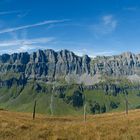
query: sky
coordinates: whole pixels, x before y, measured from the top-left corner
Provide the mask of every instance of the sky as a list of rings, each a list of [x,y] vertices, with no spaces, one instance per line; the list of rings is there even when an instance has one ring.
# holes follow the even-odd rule
[[[57,51],[64,49],[72,51],[78,55],[82,55],[87,54],[92,57],[99,55],[114,55],[129,51],[136,53],[140,53],[140,0],[0,0],[0,54],[6,53],[23,52],[27,51],[31,52],[35,51],[39,49],[53,49]]]

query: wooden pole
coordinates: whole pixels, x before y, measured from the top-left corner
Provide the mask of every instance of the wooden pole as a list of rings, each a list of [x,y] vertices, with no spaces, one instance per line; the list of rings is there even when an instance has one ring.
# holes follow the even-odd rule
[[[35,119],[36,107],[36,99],[34,103],[33,114],[33,121]]]
[[[127,91],[125,91],[125,107],[126,115],[128,115],[128,100],[127,95]]]
[[[126,110],[126,114],[128,115],[128,102],[127,97],[125,101],[126,101],[126,108],[125,106]]]
[[[54,114],[54,107],[53,109],[54,101],[54,90],[55,88],[53,84],[51,99],[50,102],[50,106],[51,116],[55,115]]]
[[[53,94],[52,92],[51,99],[50,108],[51,112],[51,116],[53,116]]]
[[[84,122],[86,122],[86,104],[85,102],[84,109]]]
[[[84,122],[86,122],[87,118],[87,117],[86,114],[87,116],[86,109],[86,92],[84,95],[84,90],[83,88],[84,100]]]

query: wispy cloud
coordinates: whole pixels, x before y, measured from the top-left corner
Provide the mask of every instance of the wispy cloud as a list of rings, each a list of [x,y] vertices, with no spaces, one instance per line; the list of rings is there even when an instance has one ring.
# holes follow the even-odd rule
[[[22,46],[18,48],[12,49],[14,48],[9,48],[3,49],[0,51],[0,55],[5,54],[5,53],[8,54],[18,53],[23,52],[27,52],[28,51],[29,52],[33,50],[35,50],[36,47],[30,46],[24,45],[26,46]]]
[[[47,21],[39,22],[40,23],[31,24],[23,26],[16,27],[4,29],[2,30],[0,30],[0,34],[12,32],[24,29],[32,28],[35,27],[49,24],[53,24],[62,23],[67,21],[69,20],[45,20]]]
[[[1,49],[0,54],[5,53],[9,53],[9,54],[17,52],[21,52],[32,51],[39,49],[43,49],[45,45],[45,48],[47,44],[51,43],[56,39],[52,37],[45,37],[47,38],[42,38],[26,39],[20,39],[10,40],[4,41],[0,41],[0,45]]]
[[[45,44],[54,40],[54,38],[53,37],[49,37],[47,38],[43,38],[29,39],[25,39],[13,40],[1,41],[0,43],[0,47],[4,47],[17,46],[29,45],[40,44]]]
[[[118,24],[117,25],[118,22],[113,15],[104,15],[106,16],[102,16],[99,22],[100,23],[95,24],[91,26],[90,25],[90,29],[97,37],[101,35],[104,35],[112,33],[114,31],[115,31],[116,28]]]
[[[13,53],[18,52],[16,53],[23,52],[30,52],[34,51],[38,49],[43,49],[43,46],[35,45],[24,45],[22,46],[21,46],[15,50],[14,51],[11,49],[10,48],[9,53]]]
[[[0,3],[4,4],[7,3],[5,4],[9,3],[8,4],[12,2],[12,0],[0,0]]]
[[[135,11],[139,9],[136,7],[124,7],[123,10],[128,11]]]
[[[109,56],[114,55],[118,52],[114,51],[102,51],[100,52],[96,52],[94,53],[94,57],[99,56]]]
[[[92,58],[94,58],[98,56],[111,56],[116,54],[119,52],[113,51],[92,51],[85,48],[84,48],[80,50],[78,49],[73,51],[79,56],[87,55],[90,56]]]
[[[107,16],[103,16],[102,19],[104,25],[111,26],[114,30],[116,28],[117,24],[117,22],[112,15],[105,15]]]
[[[7,15],[12,14],[16,14],[22,12],[20,10],[17,10],[13,11],[0,11],[0,15]]]
[[[28,15],[31,10],[26,10],[24,11],[23,11],[17,15],[18,18],[22,18]]]

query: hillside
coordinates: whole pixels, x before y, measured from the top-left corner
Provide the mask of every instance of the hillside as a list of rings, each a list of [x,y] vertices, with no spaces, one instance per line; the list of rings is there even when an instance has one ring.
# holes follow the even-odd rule
[[[83,113],[83,106],[86,102],[87,106],[87,114],[98,114],[108,112],[124,111],[125,107],[125,101],[127,97],[129,104],[129,109],[133,109],[140,108],[140,94],[139,89],[140,85],[138,81],[139,67],[139,55],[135,55],[131,53],[125,53],[121,55],[116,56],[104,57],[97,57],[93,59],[87,56],[80,57],[75,55],[74,53],[67,50],[63,50],[59,52],[56,52],[52,50],[40,50],[31,54],[26,53],[12,54],[13,55],[4,54],[0,56],[0,108],[5,109],[24,112],[32,112],[33,105],[35,100],[37,101],[37,113],[50,114],[52,112],[50,108],[52,97],[53,99],[53,109],[54,115],[79,115]],[[129,79],[131,77],[138,82],[133,82]],[[114,72],[110,73],[110,69],[114,69]],[[127,68],[131,72],[127,74]],[[114,74],[117,72],[119,74]],[[80,81],[83,79],[85,81]]]
[[[140,104],[139,85],[128,85],[128,83],[123,86],[121,82],[117,84],[113,84],[112,82],[105,84],[107,83],[101,83],[93,86],[71,85],[67,85],[61,84],[63,85],[57,85],[53,90],[53,85],[51,84],[47,84],[41,83],[34,81],[30,81],[24,87],[20,86],[17,86],[15,83],[12,87],[8,88],[6,87],[0,88],[0,108],[5,109],[24,112],[32,112],[33,107],[35,99],[37,101],[37,105],[36,109],[37,113],[50,114],[51,114],[50,106],[51,102],[51,98],[53,94],[53,109],[54,115],[78,115],[83,114],[83,106],[86,102],[87,106],[87,113],[90,114],[96,114],[108,112],[112,112],[121,111],[125,110],[125,105],[126,93],[129,104],[128,106],[130,110],[131,109],[140,108]],[[86,101],[85,99],[86,96]]]
[[[20,113],[5,111],[0,111],[0,140],[16,140],[14,139],[26,140],[70,140],[74,139],[79,140],[109,140],[125,140],[123,139],[132,140],[139,140],[140,138],[139,131],[140,133],[140,110],[133,110],[135,111],[130,111],[128,115],[127,114],[126,116],[124,112],[116,113],[112,113],[101,115],[92,115],[87,117],[87,121],[88,122],[84,123],[83,118],[83,116],[71,117],[72,116],[64,117],[49,117],[45,115],[41,115],[37,114],[36,119],[32,121],[32,114],[24,113]]]

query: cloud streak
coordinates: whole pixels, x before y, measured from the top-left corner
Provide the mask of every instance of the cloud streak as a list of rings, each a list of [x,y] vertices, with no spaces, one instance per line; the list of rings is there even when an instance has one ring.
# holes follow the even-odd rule
[[[0,30],[0,34],[2,34],[16,31],[20,30],[25,29],[31,28],[39,26],[53,24],[62,23],[67,21],[69,20],[47,20],[45,21],[33,24],[31,24],[23,26],[16,27],[4,29],[2,30]]]
[[[86,49],[80,49],[82,50],[78,49],[77,50],[73,50],[75,53],[76,54],[79,56],[81,56],[86,55],[86,54],[92,58],[94,58],[98,56],[111,56],[116,54],[119,52],[113,51],[98,51],[100,52],[96,51],[91,51],[90,49],[90,51]]]
[[[136,7],[124,7],[123,10],[128,11],[137,11],[139,9]]]
[[[22,45],[20,46],[26,45],[41,44],[49,43],[50,42],[54,40],[54,38],[53,37],[49,37],[47,38],[43,38],[29,39],[25,39],[13,40],[1,41],[0,43],[0,47],[6,47],[15,46],[19,46]]]
[[[47,44],[51,43],[56,39],[52,37],[45,37],[47,38],[42,38],[26,39],[20,39],[10,40],[4,41],[0,41],[0,47],[2,48],[0,54],[5,53],[9,53],[9,54],[17,52],[23,52],[30,51],[38,49],[44,49],[42,48],[46,47]]]
[[[27,10],[23,12],[22,12],[17,15],[17,17],[22,18],[28,15],[31,10]]]
[[[114,51],[102,51],[100,52],[96,52],[94,53],[94,57],[99,56],[111,56],[116,54],[118,52]]]
[[[12,14],[16,14],[22,12],[20,10],[16,10],[14,11],[2,11],[1,10],[0,15],[7,15]]]

